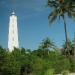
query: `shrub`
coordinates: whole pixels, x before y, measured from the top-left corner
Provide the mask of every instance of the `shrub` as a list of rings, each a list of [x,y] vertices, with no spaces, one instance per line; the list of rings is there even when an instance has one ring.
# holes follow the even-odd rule
[[[44,75],[54,75],[54,69],[48,69],[45,73]]]

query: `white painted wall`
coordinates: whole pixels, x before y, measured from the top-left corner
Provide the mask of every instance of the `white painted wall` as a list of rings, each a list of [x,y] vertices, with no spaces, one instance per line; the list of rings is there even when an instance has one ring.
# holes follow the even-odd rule
[[[8,47],[9,51],[11,51],[15,48],[13,47],[19,48],[18,33],[17,22],[17,17],[13,11],[11,17],[10,15],[9,24],[9,28],[8,41]]]

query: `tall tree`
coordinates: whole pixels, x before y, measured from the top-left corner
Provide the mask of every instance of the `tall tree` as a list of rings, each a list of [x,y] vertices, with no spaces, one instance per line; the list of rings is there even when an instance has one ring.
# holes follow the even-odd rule
[[[42,40],[41,46],[40,47],[44,49],[46,49],[51,48],[55,50],[55,47],[54,42],[52,42],[49,38],[45,38],[47,39]]]
[[[56,49],[56,45],[55,47],[54,42],[52,42],[49,38],[45,38],[44,41],[43,39],[37,51],[37,55],[43,57],[49,56],[48,55],[50,51],[51,50],[55,50]]]
[[[68,42],[67,29],[65,16],[66,14],[70,17],[74,17],[75,15],[74,9],[75,7],[75,1],[73,0],[48,0],[48,5],[51,9],[52,8],[53,11],[49,14],[48,19],[49,19],[49,23],[52,23],[55,19],[56,21],[56,19],[59,15],[59,20],[61,16],[64,22],[64,29],[65,33],[66,45],[66,50],[68,50],[68,45],[67,40]]]
[[[68,51],[64,50],[66,49],[66,42],[64,42],[62,52],[61,50],[62,54],[63,54],[67,56],[69,55],[67,54],[71,55],[75,54],[73,53],[73,49],[74,51],[72,43],[68,38],[67,42],[68,46]]]
[[[75,60],[75,32],[74,34],[74,62]]]

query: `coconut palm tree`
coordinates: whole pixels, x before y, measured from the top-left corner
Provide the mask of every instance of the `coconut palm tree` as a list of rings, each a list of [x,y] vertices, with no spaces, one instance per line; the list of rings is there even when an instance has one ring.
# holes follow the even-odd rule
[[[68,56],[68,53],[69,51],[69,53],[71,56],[75,53],[73,52],[74,50],[73,45],[71,41],[71,40],[68,39],[67,41],[68,47],[68,51],[67,51],[65,51],[66,46],[66,42],[64,42],[63,47],[61,52],[63,52],[61,53],[67,56]]]
[[[44,49],[49,49],[50,48],[55,50],[56,49],[56,45],[55,47],[53,40],[52,42],[48,37],[43,40],[42,41],[41,46],[40,47]]]
[[[37,50],[33,51],[35,52],[37,56],[42,57],[42,58],[48,56],[48,55],[51,50],[56,51],[57,49],[57,48],[54,43],[55,42],[51,41],[48,37],[44,39],[43,39],[41,43],[40,44],[40,45]]]
[[[65,33],[66,45],[66,49],[64,50],[68,50],[68,45],[67,40],[68,42],[67,29],[66,22],[65,15],[68,15],[70,17],[75,17],[75,1],[73,0],[48,0],[48,5],[51,9],[52,7],[52,12],[50,13],[48,17],[49,21],[49,23],[52,23],[55,19],[56,21],[56,19],[59,15],[59,20],[61,16],[64,22],[64,29]]]

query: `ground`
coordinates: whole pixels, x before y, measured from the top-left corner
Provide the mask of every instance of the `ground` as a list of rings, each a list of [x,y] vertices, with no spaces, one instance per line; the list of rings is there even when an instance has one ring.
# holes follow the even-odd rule
[[[75,73],[71,73],[68,75],[75,75]],[[58,75],[63,75],[61,74],[55,74]]]

